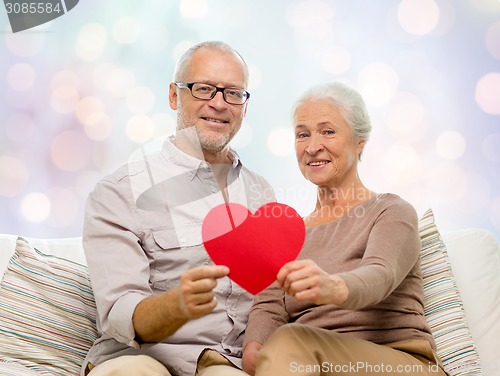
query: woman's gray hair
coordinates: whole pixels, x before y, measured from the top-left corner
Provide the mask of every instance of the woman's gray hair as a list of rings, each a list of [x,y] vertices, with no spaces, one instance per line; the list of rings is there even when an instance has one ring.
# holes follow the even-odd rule
[[[370,136],[372,127],[369,115],[367,111],[365,103],[362,97],[357,91],[350,87],[339,82],[334,82],[315,86],[307,90],[296,102],[292,110],[292,116],[295,116],[297,108],[305,102],[312,100],[328,100],[341,111],[346,121],[351,128],[354,135],[358,138],[367,142]]]
[[[176,64],[174,71],[173,78],[174,82],[182,82],[185,78],[186,72],[189,65],[189,61],[192,56],[195,52],[201,48],[206,48],[228,53],[232,53],[239,57],[242,61],[244,67],[245,79],[245,85],[249,84],[248,83],[248,79],[249,75],[248,67],[246,62],[240,53],[226,43],[221,41],[205,41],[194,45],[187,49],[179,58]]]

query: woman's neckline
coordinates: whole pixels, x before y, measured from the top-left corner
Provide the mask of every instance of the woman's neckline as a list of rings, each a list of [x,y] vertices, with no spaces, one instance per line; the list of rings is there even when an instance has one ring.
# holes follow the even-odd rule
[[[326,221],[327,222],[322,222],[317,224],[309,225],[306,222],[306,229],[312,229],[328,225],[328,224],[337,223],[343,219],[352,217],[348,214],[351,213],[359,207],[367,204],[380,198],[383,194],[375,193],[374,196],[359,202],[348,209],[338,207],[337,211],[338,210],[346,211],[340,215],[335,219]],[[333,211],[336,208],[332,208]]]

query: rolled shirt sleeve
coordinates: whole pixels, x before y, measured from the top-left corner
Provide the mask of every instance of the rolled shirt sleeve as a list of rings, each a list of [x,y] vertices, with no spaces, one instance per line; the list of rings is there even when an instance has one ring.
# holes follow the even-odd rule
[[[142,233],[136,224],[134,213],[127,194],[120,186],[111,181],[102,180],[87,200],[83,242],[100,320],[100,330],[118,341],[133,347],[140,346],[134,341],[135,333],[132,322],[132,315],[138,303],[152,292],[148,282],[150,273],[149,262],[140,244],[140,240],[136,234]]]

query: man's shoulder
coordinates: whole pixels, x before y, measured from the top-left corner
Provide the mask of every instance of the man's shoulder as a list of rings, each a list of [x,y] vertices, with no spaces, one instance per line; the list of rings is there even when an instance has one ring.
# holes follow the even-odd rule
[[[140,177],[142,176],[148,178],[148,170],[150,170],[152,165],[157,163],[160,156],[160,153],[155,153],[141,159],[131,159],[121,165],[111,172],[104,176],[101,180],[102,181],[118,184],[133,177]]]
[[[115,185],[119,185],[128,179],[132,175],[136,175],[140,174],[140,170],[136,169],[131,169],[131,165],[128,163],[124,163],[113,171],[109,172],[100,179],[97,183],[97,185],[109,183]]]

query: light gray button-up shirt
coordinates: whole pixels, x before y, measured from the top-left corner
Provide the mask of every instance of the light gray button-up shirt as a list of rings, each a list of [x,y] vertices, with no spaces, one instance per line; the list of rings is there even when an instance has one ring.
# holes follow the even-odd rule
[[[194,374],[198,357],[205,348],[215,349],[237,365],[241,365],[242,342],[248,314],[254,297],[226,277],[219,280],[215,292],[218,305],[210,314],[188,322],[175,333],[158,344],[139,344],[136,339],[131,317],[138,303],[147,296],[164,292],[179,285],[180,277],[183,272],[196,266],[213,264],[204,248],[201,235],[201,225],[209,209],[225,202],[209,163],[187,155],[174,146],[171,136],[164,144],[161,151],[127,164],[99,182],[87,201],[83,242],[98,310],[98,328],[100,336],[88,353],[83,370],[88,362],[99,364],[108,359],[123,355],[142,354],[150,355],[165,364],[171,373],[180,376]],[[231,155],[233,163],[228,176],[228,191],[229,201],[247,206],[253,212],[262,205],[276,200],[272,189],[264,179],[245,168],[233,151]]]

